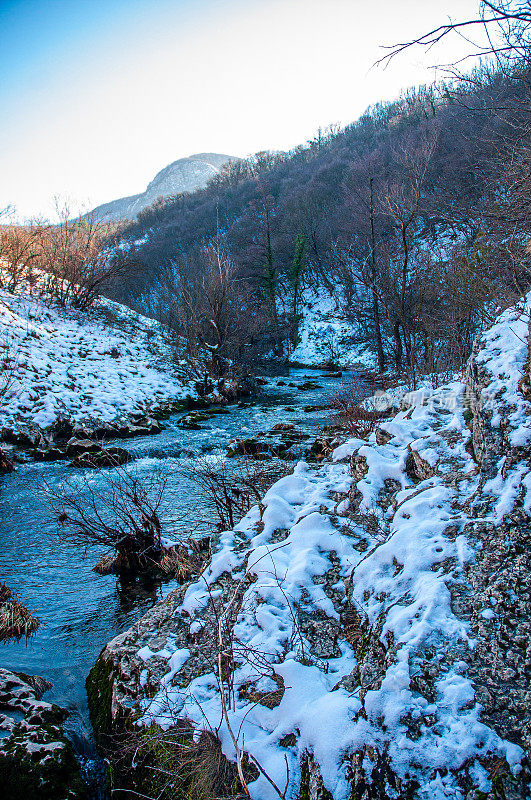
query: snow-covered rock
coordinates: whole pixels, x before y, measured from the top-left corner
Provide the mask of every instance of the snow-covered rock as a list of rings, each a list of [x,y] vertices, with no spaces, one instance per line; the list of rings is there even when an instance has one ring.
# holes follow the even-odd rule
[[[134,719],[140,732],[155,724],[163,731],[187,721],[197,733],[213,730],[226,757],[234,763],[244,751],[258,768],[246,780],[253,800],[279,798],[399,800],[462,800],[488,796],[524,800],[528,795],[528,757],[531,744],[528,685],[531,598],[530,404],[519,391],[527,360],[528,309],[524,306],[508,310],[477,343],[466,378],[414,398],[366,440],[350,439],[336,449],[330,461],[313,467],[301,461],[292,474],[279,480],[233,530],[223,532],[208,568],[185,588],[180,588],[130,630],[105,647],[90,681],[93,714],[105,712],[111,731],[115,720]]]

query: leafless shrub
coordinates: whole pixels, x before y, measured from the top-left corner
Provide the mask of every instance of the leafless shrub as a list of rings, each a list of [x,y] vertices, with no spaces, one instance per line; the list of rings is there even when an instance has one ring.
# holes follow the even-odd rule
[[[40,259],[43,225],[32,223],[24,226],[7,226],[0,228],[0,283],[10,292],[16,292],[22,281],[26,279],[31,282],[33,267],[38,265]]]
[[[56,207],[60,222],[55,225],[48,225],[41,230],[39,264],[44,276],[44,288],[49,297],[62,306],[70,306],[84,311],[90,306],[96,297],[120,278],[125,276],[130,268],[114,249],[118,241],[119,233],[117,228],[86,218],[71,221],[69,207],[65,204],[61,205],[57,202]]]
[[[140,796],[161,800],[172,800],[176,797],[192,797],[198,800],[209,800],[220,797],[235,797],[234,787],[238,785],[237,767],[223,755],[220,739],[214,731],[206,730],[198,731],[189,720],[176,720],[174,725],[165,731],[154,725],[133,733],[129,732],[117,742],[119,774],[123,776],[124,788],[113,787],[113,794],[119,797],[121,793],[127,794],[131,789],[131,785],[144,789],[147,783],[152,794]]]
[[[155,569],[166,571],[172,566],[167,551],[162,542],[162,525],[159,513],[168,477],[164,470],[155,470],[145,481],[133,472],[118,466],[112,470],[98,469],[82,475],[64,479],[57,487],[43,484],[41,491],[60,536],[83,547],[100,546],[111,548],[111,554],[102,558],[94,569],[101,574],[118,573],[125,571],[138,572]]]
[[[348,432],[364,438],[374,430],[378,421],[385,417],[385,412],[364,409],[360,404],[370,395],[370,391],[366,383],[354,374],[349,382],[330,394],[327,399],[330,406],[335,411],[333,418],[335,423],[345,428]]]
[[[27,639],[35,634],[40,624],[40,620],[35,617],[6,584],[0,582],[0,641],[19,640],[23,637]]]
[[[196,256],[173,260],[162,272],[157,282],[143,298],[145,310],[163,322],[172,333],[176,359],[184,377],[203,378],[206,373],[216,379],[231,373],[245,371],[252,356],[253,341],[263,332],[264,324],[261,302],[248,281],[243,279],[230,255],[224,234],[220,233],[205,242]]]
[[[220,530],[233,528],[240,518],[255,504],[260,504],[263,496],[272,483],[287,472],[287,466],[279,460],[264,462],[245,456],[228,460],[224,457],[205,456],[196,460],[190,465],[181,468],[181,473],[185,479],[195,484],[203,496],[207,506],[217,517]]]
[[[18,364],[18,360],[15,353],[8,335],[6,334],[0,341],[0,403],[5,401],[12,395],[16,378],[16,372]]]
[[[235,633],[235,625],[244,608],[246,590],[253,581],[253,570],[261,559],[257,559],[238,580],[205,585],[209,596],[208,608],[203,611],[205,622],[202,630],[203,644],[195,642],[201,653],[203,666],[215,675],[222,713],[217,724],[212,726],[199,700],[195,698],[203,719],[202,725],[180,715],[174,705],[175,687],[161,687],[162,693],[166,692],[166,705],[163,712],[165,731],[154,723],[133,734],[129,731],[115,743],[114,752],[118,751],[118,773],[123,776],[123,788],[113,788],[113,794],[141,791],[146,800],[172,800],[176,797],[191,797],[206,800],[231,796],[241,798],[250,796],[248,784],[262,774],[281,800],[285,800],[290,778],[289,765],[286,757],[286,779],[283,788],[275,782],[255,756],[246,751],[242,725],[236,726],[233,715],[239,699],[250,701],[250,709],[257,705],[273,708],[280,704],[284,690],[282,679],[275,673],[270,654],[241,641]],[[283,595],[293,622],[292,646],[296,647],[303,663],[317,663],[308,652],[300,625],[296,606],[283,587],[283,579],[272,565],[271,577]],[[277,682],[278,690],[263,693],[254,690],[247,670],[245,684],[238,684],[236,678],[238,664],[252,665],[257,683],[266,676]],[[222,729],[229,734],[236,756],[236,764],[227,759],[221,749]],[[276,550],[286,546],[282,542],[271,546],[263,557],[272,556]],[[237,793],[238,783],[242,792]]]

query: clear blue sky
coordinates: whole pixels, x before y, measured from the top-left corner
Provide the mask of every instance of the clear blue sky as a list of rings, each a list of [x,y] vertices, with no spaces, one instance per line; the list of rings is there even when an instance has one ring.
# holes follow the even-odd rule
[[[0,208],[13,203],[20,216],[51,214],[53,194],[69,197],[75,210],[141,191],[159,169],[179,157],[205,151],[244,155],[262,149],[287,149],[311,137],[319,126],[352,121],[371,103],[393,97],[406,87],[433,79],[427,67],[437,56],[411,52],[384,71],[370,67],[381,54],[380,46],[414,35],[449,18],[475,12],[478,0],[448,0],[443,6],[434,0],[362,0],[117,0],[26,0],[0,3]],[[458,42],[444,54],[452,57],[464,51]]]

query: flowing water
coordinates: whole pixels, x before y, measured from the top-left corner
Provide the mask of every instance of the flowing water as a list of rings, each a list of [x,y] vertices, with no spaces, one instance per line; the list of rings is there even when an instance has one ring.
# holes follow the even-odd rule
[[[39,487],[44,481],[52,487],[58,487],[65,473],[71,476],[76,472],[61,462],[20,464],[15,473],[0,477],[0,580],[15,590],[42,622],[38,633],[30,642],[0,644],[0,666],[16,671],[43,676],[54,684],[43,699],[64,706],[71,713],[66,726],[80,755],[90,761],[95,754],[85,692],[85,679],[103,646],[117,634],[127,629],[153,605],[175,587],[176,583],[151,580],[122,581],[113,576],[99,576],[91,570],[99,554],[93,550],[86,552],[68,541],[59,541]],[[304,412],[304,406],[323,403],[341,381],[294,369],[288,377],[270,379],[253,406],[244,408],[228,406],[229,413],[213,416],[197,431],[179,429],[177,423],[182,414],[169,418],[162,434],[116,442],[134,455],[133,469],[141,476],[148,477],[162,465],[169,477],[161,514],[167,534],[190,530],[192,522],[200,520],[202,531],[215,531],[215,521],[197,498],[197,488],[182,477],[180,469],[207,453],[221,454],[226,452],[228,443],[236,437],[245,438],[271,429],[279,421],[295,423],[297,429],[310,433],[328,421],[326,411]],[[299,391],[293,386],[277,386],[280,380],[300,385],[307,377],[319,384],[319,389]]]

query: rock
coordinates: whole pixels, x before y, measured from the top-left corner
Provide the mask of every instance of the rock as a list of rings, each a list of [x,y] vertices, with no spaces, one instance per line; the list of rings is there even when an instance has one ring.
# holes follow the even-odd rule
[[[199,430],[201,427],[199,423],[204,421],[208,421],[209,416],[206,412],[196,411],[192,411],[180,419],[177,424],[179,428],[194,430]]]
[[[408,476],[413,482],[417,483],[432,477],[436,474],[436,470],[424,459],[420,455],[418,452],[410,447],[408,447],[409,453],[406,460],[405,471]]]
[[[56,447],[49,447],[45,449],[38,448],[40,449],[35,450],[33,454],[36,461],[50,462],[67,458],[65,451]]]
[[[275,425],[271,430],[274,431],[289,431],[293,430],[295,426],[291,423],[281,422]]]
[[[366,457],[362,455],[355,454],[351,457],[350,466],[350,471],[353,478],[354,479],[353,484],[355,484],[367,475],[368,469],[367,461]]]
[[[92,435],[88,437],[97,441],[102,441],[106,439],[121,438],[121,432],[125,428],[107,423],[99,423],[93,430]]]
[[[15,465],[11,453],[5,448],[0,447],[0,473],[9,473],[14,471]]]
[[[380,427],[375,428],[375,440],[378,445],[384,445],[388,443],[393,437],[393,435],[389,433]]]
[[[313,381],[309,380],[301,384],[296,387],[299,391],[303,391],[316,390],[322,387],[318,384]]]
[[[39,689],[35,689],[36,676],[22,676],[0,668],[0,783],[2,800],[85,800],[88,796],[88,790],[81,778],[80,768],[69,741],[65,736],[62,724],[68,714],[57,706],[38,699]]]
[[[111,447],[106,449],[100,449],[94,452],[84,452],[77,456],[71,461],[70,466],[81,468],[97,468],[121,466],[128,463],[132,460],[132,456],[127,450],[117,447]]]
[[[202,397],[209,394],[213,391],[214,387],[213,383],[207,374],[202,381],[197,381],[194,385],[194,387],[199,396]]]
[[[243,397],[250,397],[257,393],[257,380],[251,376],[243,376],[238,378],[225,378],[218,381],[217,390],[222,398],[230,402],[237,400]]]
[[[72,438],[74,430],[74,425],[72,421],[66,418],[59,417],[50,428],[50,436],[53,443],[58,445],[65,444],[68,440]]]
[[[14,445],[22,449],[33,449],[45,446],[46,442],[44,435],[38,426],[25,425],[15,431],[13,428],[6,427],[2,428],[1,439],[5,443]]]
[[[227,454],[230,457],[241,455],[256,457],[256,456],[270,453],[271,447],[269,443],[260,441],[256,438],[249,438],[244,440],[236,440],[230,444]]]
[[[66,455],[71,458],[84,453],[93,453],[101,451],[101,446],[95,442],[89,439],[78,439],[74,437],[68,441],[66,445]]]

